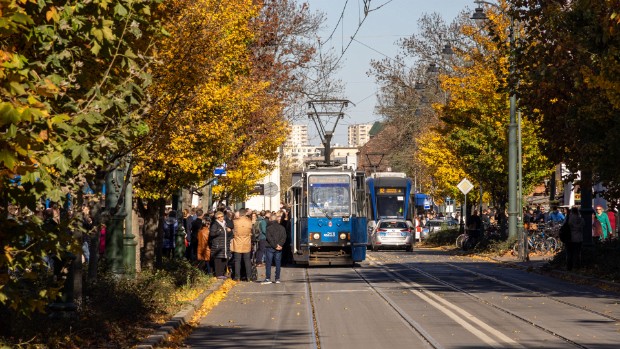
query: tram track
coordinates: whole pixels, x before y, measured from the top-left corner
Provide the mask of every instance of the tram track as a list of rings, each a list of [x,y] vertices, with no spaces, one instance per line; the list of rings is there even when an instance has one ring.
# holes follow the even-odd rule
[[[367,290],[359,292],[368,292],[368,289],[375,294],[394,312],[419,340],[422,345],[417,347],[432,349],[444,349],[444,347],[417,322],[382,290],[380,286],[373,282],[363,275],[357,267],[351,267],[350,269],[366,286]],[[311,330],[314,334],[315,341],[313,344],[315,348],[321,349],[321,320],[318,313],[315,301],[315,297],[321,294],[320,290],[313,292],[312,281],[308,268],[304,271],[306,287],[305,288],[309,318]],[[343,290],[343,292],[350,292],[353,290]],[[325,291],[329,293],[333,293],[336,291]]]
[[[305,280],[305,297],[307,301],[307,308],[311,333],[313,333],[313,340],[312,344],[313,348],[319,349],[321,348],[320,339],[320,335],[319,331],[317,315],[313,296],[312,289],[308,268],[305,268],[304,274]]]
[[[377,287],[370,281],[360,273],[358,269],[353,268],[353,270],[368,286],[372,290],[406,323],[407,323],[412,331],[422,342],[426,344],[427,348],[439,349],[443,349],[443,346],[428,333],[419,323],[412,319],[409,315],[378,287]]]
[[[514,289],[522,292],[526,292],[531,294],[537,297],[548,299],[561,304],[583,311],[615,321],[620,322],[620,318],[603,313],[580,305],[563,300],[557,297],[550,296],[538,291],[537,291],[509,282],[487,275],[476,272],[463,267],[452,264],[453,263],[444,262],[442,263],[460,271],[468,273],[476,276],[480,278],[484,278]]]
[[[586,349],[590,347],[579,343],[538,322],[521,315],[514,311],[489,301],[461,287],[456,284],[442,279],[406,262],[397,261],[389,261],[390,263],[398,265],[404,268],[415,272],[424,277],[466,296],[471,298],[480,303],[497,310],[521,322],[533,327],[558,339],[575,348]],[[613,321],[618,321],[615,317],[572,303],[554,297],[546,296],[536,291],[501,280],[490,276],[475,272],[448,262],[437,262],[437,264],[441,264],[460,271],[465,272],[480,278],[484,278],[490,281],[539,297],[544,297],[557,303],[577,309]],[[393,267],[385,266],[380,260],[374,263],[382,267],[387,271],[397,276],[401,279],[409,280],[411,279],[403,275]],[[412,281],[409,281],[420,287],[423,292],[424,287]]]

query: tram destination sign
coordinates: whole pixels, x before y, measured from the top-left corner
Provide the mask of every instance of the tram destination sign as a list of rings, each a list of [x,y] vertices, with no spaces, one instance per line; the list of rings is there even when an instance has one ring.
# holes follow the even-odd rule
[[[404,193],[404,189],[402,188],[379,188],[378,190],[378,194],[402,194]]]

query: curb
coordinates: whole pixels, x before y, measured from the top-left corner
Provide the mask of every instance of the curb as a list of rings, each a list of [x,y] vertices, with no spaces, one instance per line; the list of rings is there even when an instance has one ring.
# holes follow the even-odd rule
[[[172,333],[177,329],[191,320],[195,313],[202,305],[207,297],[220,288],[223,284],[225,280],[216,280],[194,300],[189,304],[185,306],[182,310],[175,314],[172,318],[155,330],[155,332],[144,339],[136,346],[133,348],[140,349],[152,349],[156,347],[161,343]]]

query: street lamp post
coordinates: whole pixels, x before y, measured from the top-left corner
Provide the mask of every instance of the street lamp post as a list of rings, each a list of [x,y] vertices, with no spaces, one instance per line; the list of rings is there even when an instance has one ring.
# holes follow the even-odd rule
[[[524,261],[528,259],[526,237],[522,230],[519,233],[518,224],[523,225],[518,219],[521,213],[521,197],[522,193],[517,190],[522,186],[517,182],[521,183],[521,163],[519,160],[519,144],[520,124],[517,123],[516,114],[517,103],[515,90],[516,86],[512,85],[510,88],[510,95],[509,99],[510,107],[510,113],[508,131],[508,204],[509,208],[508,213],[508,231],[510,239],[516,239],[518,236],[523,244],[519,258]],[[485,21],[488,19],[481,5],[484,4],[495,7],[510,20],[509,35],[511,54],[514,55],[515,40],[514,25],[514,19],[510,16],[497,4],[481,0],[473,0],[478,6],[471,18],[477,21]],[[510,75],[514,76],[516,70],[515,66],[514,57],[510,61]]]

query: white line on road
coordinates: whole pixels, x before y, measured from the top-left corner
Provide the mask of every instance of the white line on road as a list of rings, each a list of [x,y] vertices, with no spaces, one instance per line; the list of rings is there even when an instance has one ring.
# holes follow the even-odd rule
[[[389,273],[397,277],[399,283],[411,292],[425,301],[443,313],[491,347],[496,348],[505,348],[507,345],[511,347],[520,348],[524,347],[515,341],[463,309],[445,299],[429,290],[420,284],[408,280],[399,273],[377,261],[371,263],[380,267]],[[485,331],[496,338],[495,340],[481,330]],[[470,321],[480,327],[479,329],[472,325]],[[504,342],[501,345],[497,340]],[[420,289],[424,292],[419,291]]]

